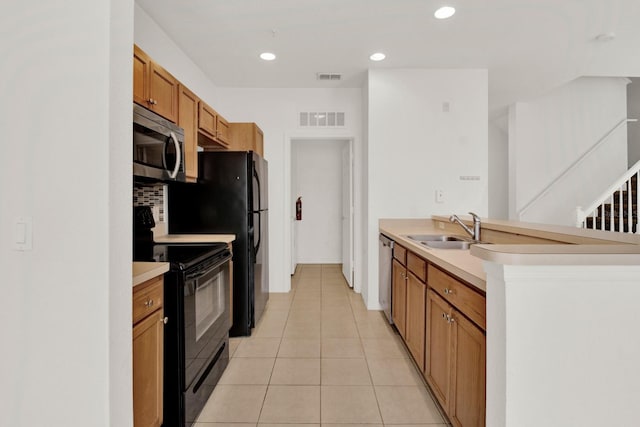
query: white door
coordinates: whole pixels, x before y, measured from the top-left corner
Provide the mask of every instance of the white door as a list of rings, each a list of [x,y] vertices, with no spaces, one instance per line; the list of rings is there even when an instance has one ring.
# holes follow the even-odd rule
[[[343,274],[350,287],[353,287],[353,181],[352,174],[353,156],[352,141],[347,141],[342,150],[342,264]]]

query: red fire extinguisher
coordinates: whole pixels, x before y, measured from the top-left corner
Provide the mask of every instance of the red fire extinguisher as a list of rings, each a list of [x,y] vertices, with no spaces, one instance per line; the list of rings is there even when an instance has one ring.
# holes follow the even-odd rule
[[[301,197],[298,197],[296,201],[296,220],[299,221],[302,219],[302,204]]]

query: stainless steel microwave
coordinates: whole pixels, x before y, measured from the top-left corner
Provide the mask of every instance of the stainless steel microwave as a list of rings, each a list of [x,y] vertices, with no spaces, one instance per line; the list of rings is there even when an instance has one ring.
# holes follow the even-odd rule
[[[133,108],[133,176],[165,181],[185,181],[184,150],[184,130],[173,123],[165,119],[157,114],[134,103]]]

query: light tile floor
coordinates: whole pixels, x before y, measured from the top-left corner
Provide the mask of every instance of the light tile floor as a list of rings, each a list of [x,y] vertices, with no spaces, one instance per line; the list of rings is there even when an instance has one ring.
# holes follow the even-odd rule
[[[381,312],[367,310],[360,295],[349,289],[342,275],[340,265],[300,265],[292,279],[292,291],[287,294],[270,294],[268,305],[261,320],[250,337],[230,339],[230,362],[218,385],[200,415],[195,427],[275,427],[284,425],[288,427],[329,425],[333,427],[365,425],[372,427],[383,425],[449,427],[432,398],[400,339]]]

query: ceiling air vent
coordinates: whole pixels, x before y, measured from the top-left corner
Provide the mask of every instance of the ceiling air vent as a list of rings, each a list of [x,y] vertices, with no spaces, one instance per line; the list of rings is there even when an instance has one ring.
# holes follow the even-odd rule
[[[302,127],[345,127],[345,112],[299,112],[299,126]]]
[[[341,80],[342,75],[338,73],[317,73],[316,76],[317,76],[317,80],[326,81],[337,81]]]

